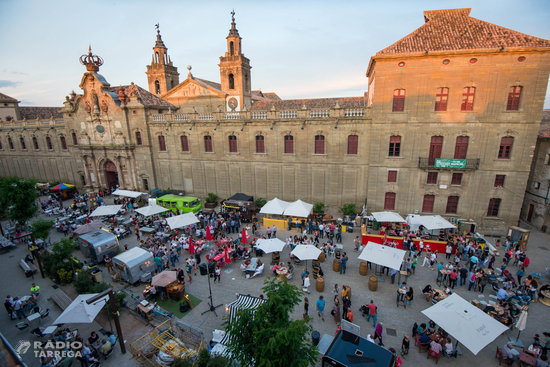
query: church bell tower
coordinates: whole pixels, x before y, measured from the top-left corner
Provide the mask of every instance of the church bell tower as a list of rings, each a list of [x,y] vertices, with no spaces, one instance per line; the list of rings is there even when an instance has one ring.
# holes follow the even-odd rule
[[[235,12],[231,11],[232,19],[231,27],[229,34],[226,38],[227,42],[227,50],[224,56],[220,57],[220,65],[219,63],[221,84],[222,91],[229,94],[226,100],[226,111],[239,111],[245,108],[249,109],[251,105],[251,87],[250,66],[249,59],[243,55],[241,45],[241,38],[236,28],[235,17]]]
[[[152,58],[151,65],[147,65],[147,70],[146,72],[148,79],[149,92],[155,95],[162,95],[179,84],[179,74],[176,67],[174,66],[167,53],[167,49],[162,40],[159,28],[159,24],[156,24],[157,38],[153,48],[154,52]]]

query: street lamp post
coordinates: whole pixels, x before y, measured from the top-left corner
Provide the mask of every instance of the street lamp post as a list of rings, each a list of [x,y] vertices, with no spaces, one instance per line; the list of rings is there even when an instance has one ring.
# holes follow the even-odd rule
[[[120,323],[119,316],[115,301],[114,293],[112,287],[106,290],[87,300],[86,301],[87,304],[91,304],[107,295],[109,296],[109,310],[112,314],[116,329],[120,347],[122,353],[125,354],[126,350],[123,336]]]

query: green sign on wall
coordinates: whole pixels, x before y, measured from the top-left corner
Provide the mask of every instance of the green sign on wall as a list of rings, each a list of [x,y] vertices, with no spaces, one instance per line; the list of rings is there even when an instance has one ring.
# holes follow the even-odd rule
[[[464,169],[466,166],[466,159],[446,159],[437,158],[435,161],[434,167],[437,168],[458,169]]]

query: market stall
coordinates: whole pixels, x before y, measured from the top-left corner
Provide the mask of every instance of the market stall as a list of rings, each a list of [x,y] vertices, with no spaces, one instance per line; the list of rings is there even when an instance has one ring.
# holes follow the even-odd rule
[[[113,234],[102,229],[79,236],[78,241],[81,251],[86,255],[91,257],[96,262],[102,262],[105,255],[112,257],[118,254],[119,248],[118,238]]]
[[[131,284],[134,284],[140,281],[145,282],[150,280],[156,268],[153,255],[152,253],[139,247],[134,247],[114,257],[112,261],[116,271],[120,274],[121,278]]]
[[[195,224],[199,222],[198,218],[192,213],[186,213],[179,215],[175,216],[166,218],[166,220],[171,230],[176,229],[188,226]]]
[[[253,196],[250,196],[243,193],[238,193],[223,201],[222,206],[226,211],[233,211],[237,212],[240,216],[242,221],[246,223],[251,222],[253,217],[257,210],[255,205]]]
[[[92,217],[101,216],[113,216],[117,214],[121,209],[123,205],[107,205],[103,206],[99,206],[88,216]]]

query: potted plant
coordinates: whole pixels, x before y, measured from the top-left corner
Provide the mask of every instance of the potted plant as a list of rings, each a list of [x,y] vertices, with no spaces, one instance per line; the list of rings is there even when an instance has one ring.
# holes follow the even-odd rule
[[[218,197],[216,194],[212,193],[208,193],[206,199],[205,207],[208,208],[213,209],[214,207],[215,209],[218,204],[217,199],[218,201]]]

